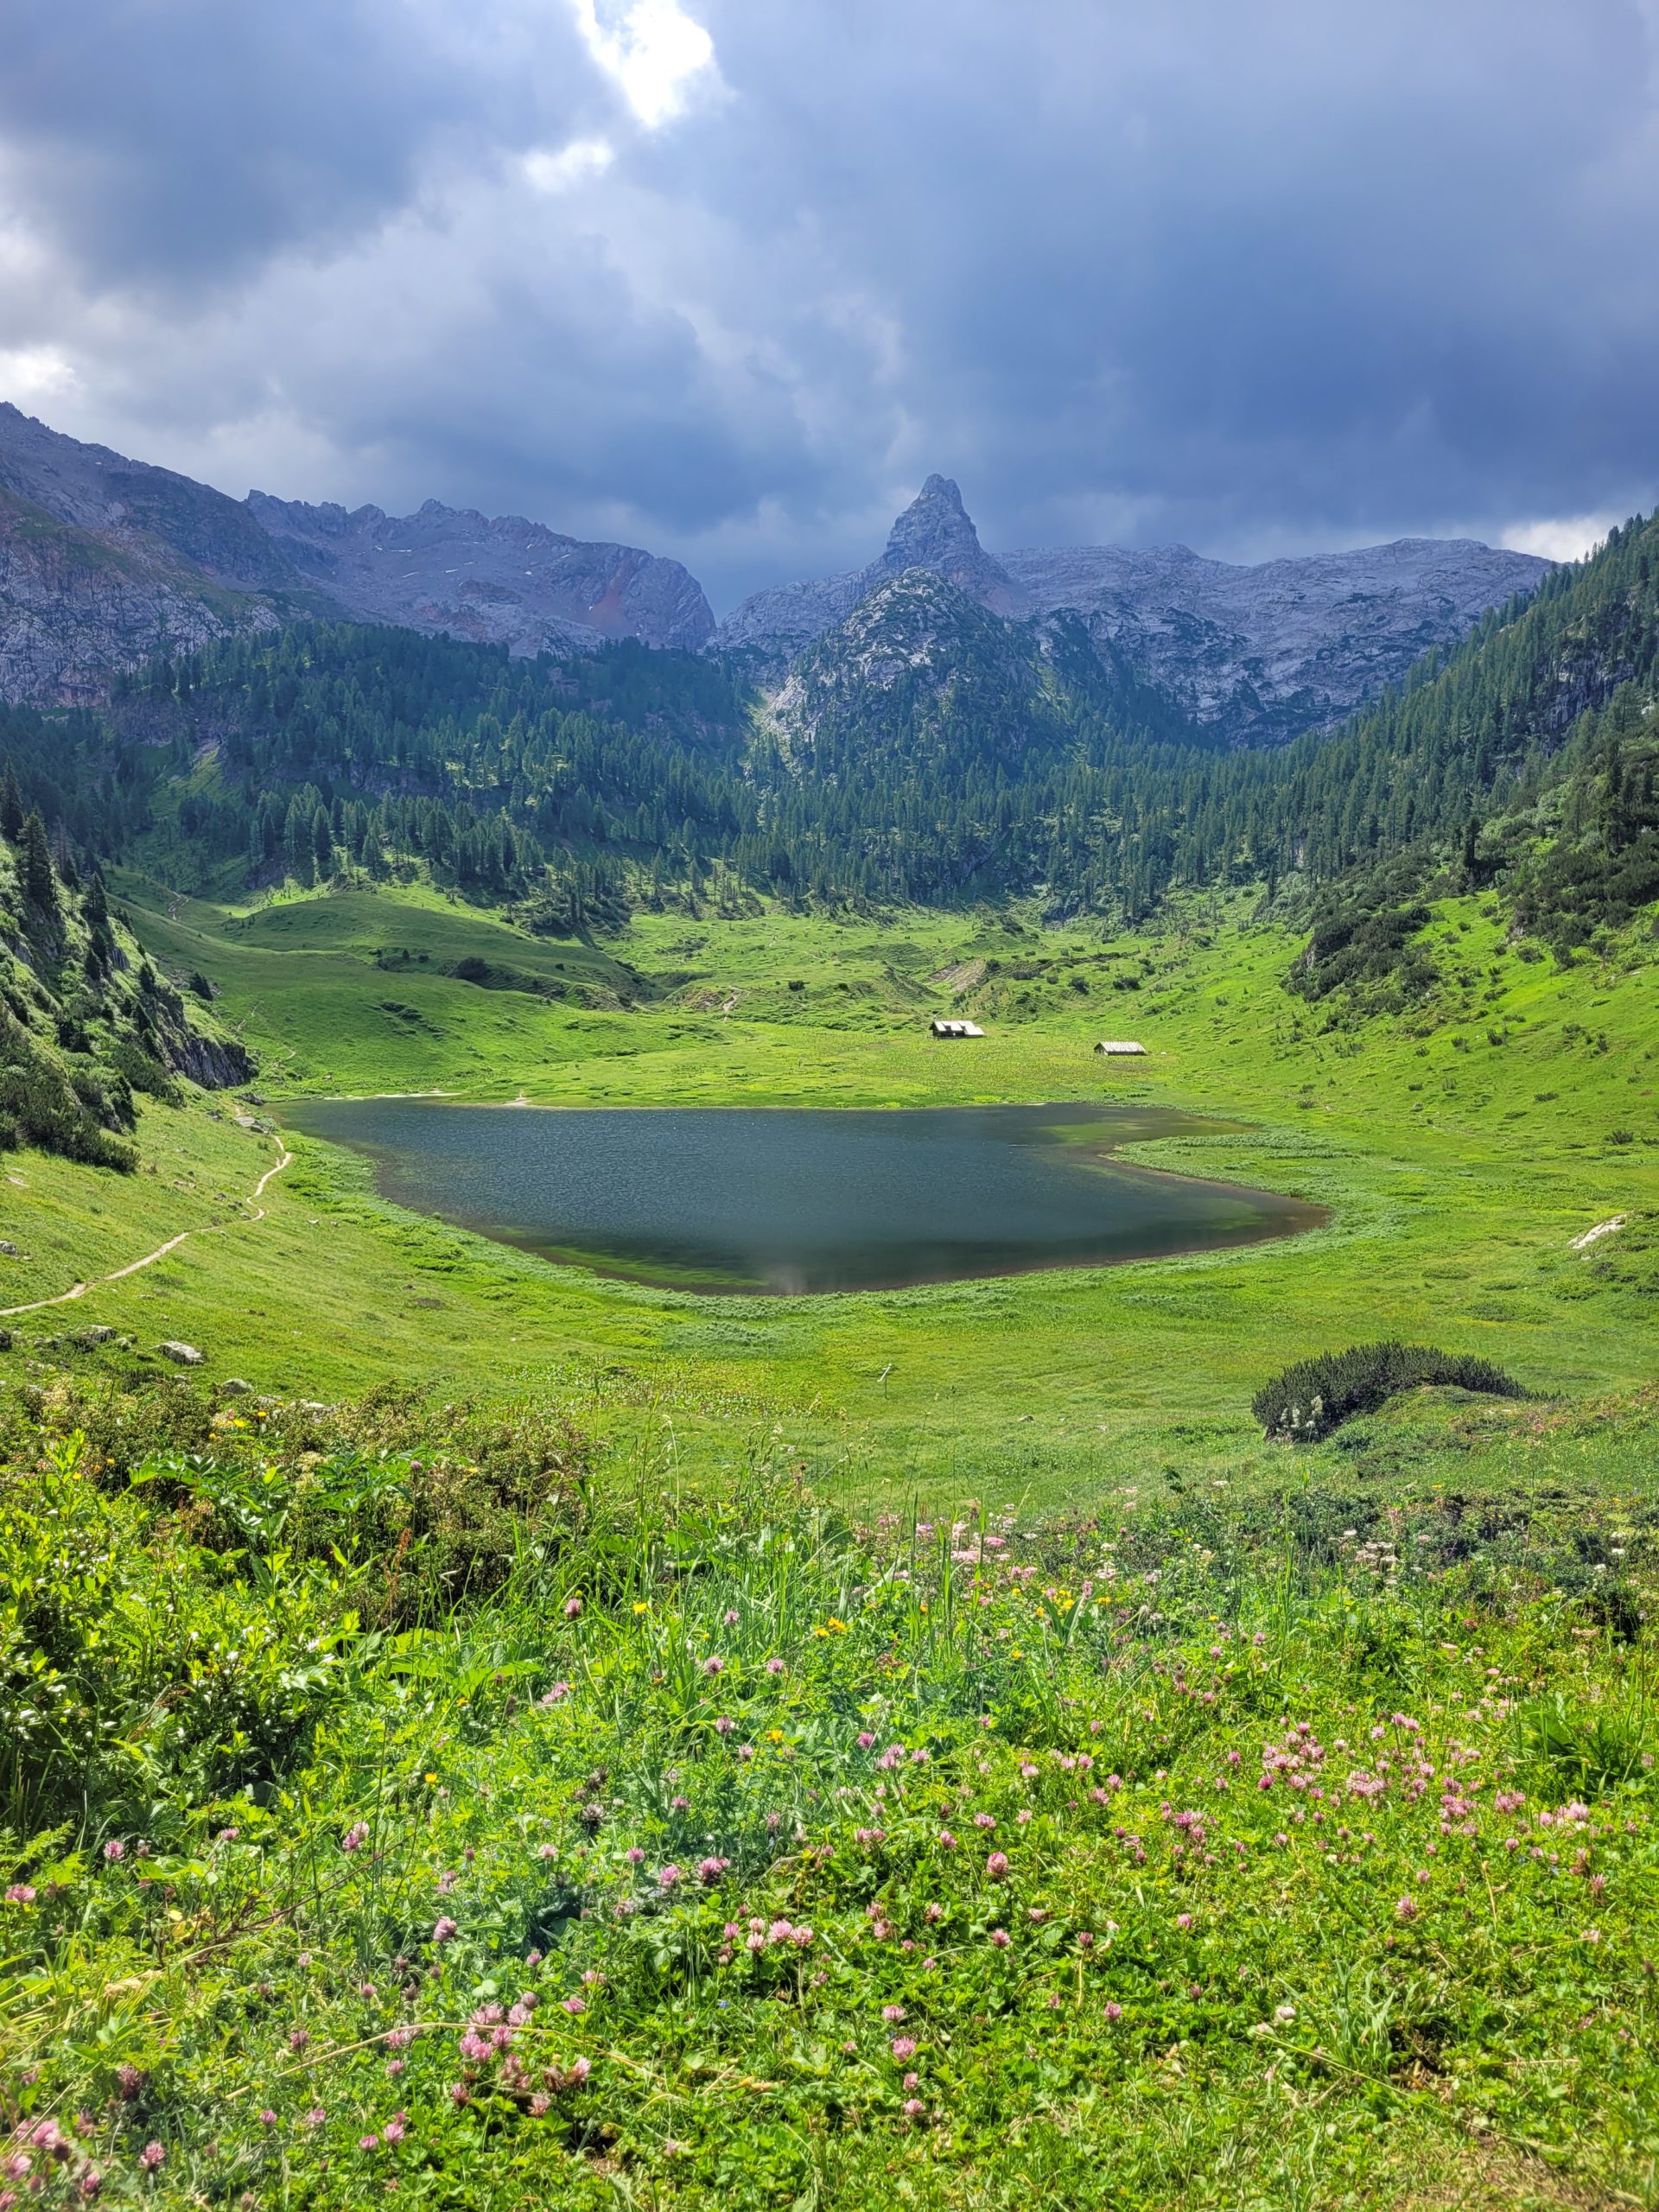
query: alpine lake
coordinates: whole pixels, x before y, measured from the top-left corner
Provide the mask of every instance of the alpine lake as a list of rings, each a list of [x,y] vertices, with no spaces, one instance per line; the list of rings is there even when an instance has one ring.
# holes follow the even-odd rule
[[[1121,1147],[1155,1138],[1231,1133],[1236,1124],[1165,1109],[1071,1103],[880,1109],[485,1106],[421,1096],[296,1102],[283,1116],[298,1131],[367,1155],[385,1199],[549,1259],[631,1281],[709,1294],[791,1295],[881,1290],[1062,1268],[1095,1267],[1256,1243],[1319,1226],[1325,1211],[1295,1198],[1155,1170],[1117,1157]]]

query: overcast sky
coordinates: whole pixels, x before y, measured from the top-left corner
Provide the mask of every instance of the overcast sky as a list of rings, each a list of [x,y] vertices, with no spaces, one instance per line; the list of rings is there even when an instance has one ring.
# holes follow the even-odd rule
[[[678,554],[721,609],[757,585],[861,563],[930,469],[956,476],[988,545],[1171,540],[1232,559],[1445,533],[1568,554],[1659,494],[1659,0],[10,0],[0,73],[0,393],[54,425],[219,485],[404,510],[430,496]]]

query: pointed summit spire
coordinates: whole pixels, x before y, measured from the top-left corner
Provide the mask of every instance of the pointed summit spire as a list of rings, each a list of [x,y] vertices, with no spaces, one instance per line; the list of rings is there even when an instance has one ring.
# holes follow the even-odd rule
[[[938,575],[994,611],[1007,616],[1028,612],[1027,594],[982,548],[955,480],[937,473],[929,474],[917,499],[894,520],[880,567],[893,575],[917,568]]]

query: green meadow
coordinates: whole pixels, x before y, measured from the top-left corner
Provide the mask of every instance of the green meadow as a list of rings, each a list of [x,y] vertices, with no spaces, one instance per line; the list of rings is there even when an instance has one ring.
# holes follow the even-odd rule
[[[255,1103],[209,1097],[145,1113],[142,1174],[117,1179],[29,1154],[8,1161],[7,1213],[23,1256],[6,1264],[10,1306],[121,1268],[184,1229],[193,1234],[164,1260],[13,1327],[20,1342],[99,1325],[132,1340],[103,1361],[153,1361],[158,1340],[182,1338],[205,1352],[207,1370],[273,1391],[352,1391],[391,1374],[445,1391],[490,1387],[602,1392],[604,1422],[670,1418],[691,1465],[730,1454],[734,1418],[789,1423],[846,1477],[1073,1502],[1126,1477],[1160,1480],[1165,1462],[1245,1464],[1260,1457],[1248,1408],[1254,1388],[1289,1360],[1367,1338],[1398,1337],[1486,1355],[1550,1395],[1626,1389],[1653,1379],[1651,1262],[1573,1241],[1602,1221],[1652,1213],[1659,1185],[1651,970],[1641,952],[1568,966],[1515,952],[1498,915],[1471,899],[1444,903],[1427,933],[1445,982],[1432,1019],[1326,1021],[1281,988],[1299,941],[1287,931],[1210,906],[1131,939],[931,912],[843,923],[775,912],[699,921],[648,915],[607,948],[534,938],[439,897],[365,891],[289,899],[237,913],[127,882],[121,899],[148,950],[171,973],[207,973],[226,1019],[260,1058]],[[1330,1210],[1325,1229],[1243,1251],[884,1293],[792,1300],[676,1294],[550,1265],[382,1203],[363,1160],[281,1130],[288,1097],[424,1090],[545,1104],[916,1104],[1110,1098],[1154,1101],[1234,1120],[1240,1133],[1145,1144],[1130,1154],[1157,1167],[1296,1193]],[[968,1002],[985,1024],[983,1040],[935,1042],[928,1018]],[[295,1154],[251,1222],[246,1196],[285,1143]],[[1090,1049],[1101,1035],[1139,1038],[1145,1061],[1103,1060]]]

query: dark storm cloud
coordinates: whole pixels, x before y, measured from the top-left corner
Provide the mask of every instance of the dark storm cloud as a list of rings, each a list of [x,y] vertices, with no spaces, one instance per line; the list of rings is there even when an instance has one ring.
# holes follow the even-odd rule
[[[72,263],[112,283],[219,278],[274,249],[301,240],[321,248],[405,198],[416,186],[422,154],[444,130],[479,135],[512,129],[523,97],[513,79],[435,37],[418,10],[395,0],[284,0],[283,5],[223,4],[223,0],[102,0],[67,7],[60,0],[13,0],[0,79],[0,117],[14,204],[30,214]]]
[[[1463,527],[1495,536],[1649,501],[1659,469],[1659,290],[1649,280],[1659,158],[1653,14],[1643,0],[1167,0],[1156,10],[1117,0],[345,0],[229,10],[201,0],[99,0],[70,10],[25,0],[0,86],[0,367],[14,360],[34,412],[242,488],[409,502],[430,494],[646,541],[688,558],[720,601],[758,582],[867,558],[894,505],[933,467],[956,474],[993,544],[1110,537],[1245,553]]]

